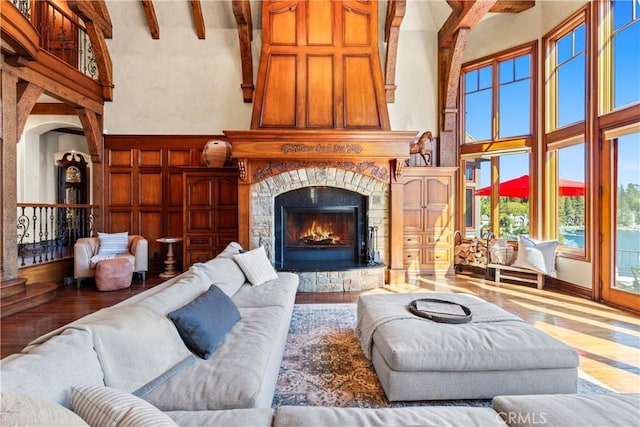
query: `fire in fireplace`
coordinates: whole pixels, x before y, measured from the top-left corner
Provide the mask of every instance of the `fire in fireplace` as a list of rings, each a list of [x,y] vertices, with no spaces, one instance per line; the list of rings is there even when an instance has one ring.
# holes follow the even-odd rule
[[[366,196],[343,189],[330,187],[309,187],[278,195],[275,200],[275,227],[276,265],[280,270],[309,271],[328,268],[350,268],[361,265],[366,258]]]

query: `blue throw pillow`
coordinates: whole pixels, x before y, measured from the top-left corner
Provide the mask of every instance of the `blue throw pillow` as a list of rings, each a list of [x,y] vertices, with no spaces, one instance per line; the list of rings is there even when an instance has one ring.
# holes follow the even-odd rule
[[[217,286],[212,285],[207,291],[183,307],[168,313],[168,317],[172,320],[185,344],[190,350],[203,359],[209,359],[225,336],[241,318],[238,308],[230,298]]]

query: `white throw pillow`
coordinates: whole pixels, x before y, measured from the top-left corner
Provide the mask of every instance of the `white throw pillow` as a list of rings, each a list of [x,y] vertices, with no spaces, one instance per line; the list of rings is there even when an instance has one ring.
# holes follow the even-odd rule
[[[114,233],[104,233],[98,232],[99,246],[98,255],[114,255],[128,253],[128,232]]]
[[[71,409],[91,426],[118,427],[178,426],[171,418],[149,403],[131,394],[111,388],[98,386],[87,386],[83,387],[72,387]]]
[[[244,251],[241,245],[237,242],[230,242],[222,252],[218,254],[215,258],[232,258],[233,255],[238,254],[244,252]]]
[[[556,278],[557,273],[555,266],[555,261],[557,249],[559,243],[557,240],[541,241],[536,241],[523,236],[519,236],[518,243],[518,250],[517,257],[512,266],[534,270]]]
[[[81,417],[61,405],[26,394],[6,393],[2,392],[0,395],[1,408],[0,413],[0,424],[4,427],[45,426],[60,426],[71,427],[90,426]]]
[[[270,280],[278,278],[277,273],[267,257],[266,251],[262,245],[261,247],[242,253],[233,255],[233,258],[242,270],[250,283],[254,286],[258,286]]]

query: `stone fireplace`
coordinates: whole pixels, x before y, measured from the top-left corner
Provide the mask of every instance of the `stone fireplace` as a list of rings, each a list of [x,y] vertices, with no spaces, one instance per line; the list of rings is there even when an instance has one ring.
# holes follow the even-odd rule
[[[385,87],[378,49],[378,2],[314,1],[294,0],[283,6],[283,2],[262,1],[262,41],[250,130],[224,130],[225,135],[232,146],[232,156],[238,163],[239,175],[238,198],[239,224],[239,243],[252,247],[264,246],[276,268],[295,270],[300,277],[300,291],[338,291],[361,290],[384,286],[388,264],[396,273],[403,270],[402,251],[390,251],[391,245],[402,246],[401,232],[391,232],[392,211],[401,212],[402,185],[398,181],[404,160],[409,157],[409,146],[418,132],[390,130]],[[330,193],[337,188],[338,201],[325,206],[313,227],[313,218],[307,226],[305,218],[316,208],[313,195]],[[365,256],[372,244],[379,253],[374,264]],[[372,243],[367,227],[377,227]]]
[[[385,282],[386,261],[388,257],[389,185],[366,175],[333,167],[307,167],[284,172],[250,185],[252,220],[253,224],[250,237],[252,247],[264,246],[277,269],[297,272],[300,277],[300,291],[313,292],[363,290],[382,286]],[[295,244],[286,246],[286,230],[282,227],[286,220],[283,214],[290,213],[295,221],[313,212],[314,205],[313,200],[327,200],[331,192],[335,198],[316,212],[323,214],[325,219],[333,219],[342,222],[348,221],[352,216],[353,228],[350,236],[341,235],[348,231],[344,224],[339,225],[333,236],[339,235],[340,240],[345,240],[345,245],[308,241],[306,245]],[[380,264],[369,265],[367,258],[367,226],[378,227],[377,240],[373,244],[380,252]],[[298,241],[301,236],[288,236]],[[294,257],[287,262],[286,255]],[[310,240],[321,238],[318,232],[316,237]]]

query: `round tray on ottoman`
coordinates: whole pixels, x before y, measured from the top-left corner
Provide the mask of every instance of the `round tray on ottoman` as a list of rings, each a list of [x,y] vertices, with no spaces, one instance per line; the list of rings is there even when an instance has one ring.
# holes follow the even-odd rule
[[[108,291],[122,289],[129,287],[132,280],[133,268],[127,258],[121,257],[123,258],[116,258],[103,260],[98,263],[96,267],[95,280],[97,288],[101,291]]]

